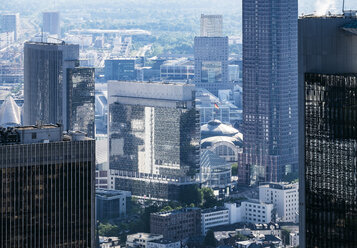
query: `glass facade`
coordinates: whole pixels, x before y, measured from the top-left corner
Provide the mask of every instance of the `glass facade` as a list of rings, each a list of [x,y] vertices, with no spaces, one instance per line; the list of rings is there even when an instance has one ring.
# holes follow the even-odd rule
[[[92,247],[94,239],[94,163],[95,145],[93,140],[86,141],[42,143],[38,144],[0,145],[0,241],[1,247],[80,247],[84,248]]]
[[[194,82],[196,86],[207,89],[208,91],[217,96],[218,96],[218,90],[233,89],[233,84],[229,82],[228,61],[228,37],[195,37],[194,43],[195,73]]]
[[[136,80],[135,61],[135,59],[113,59],[109,60],[105,60],[105,79],[108,80],[120,80],[122,81],[129,80],[127,81]]]
[[[199,133],[196,132],[197,112],[195,109],[168,108],[164,107],[151,107],[136,105],[127,105],[119,103],[115,103],[110,105],[109,109],[111,118],[110,121],[110,159],[111,169],[123,170],[133,172],[155,174],[160,174],[164,171],[166,176],[185,176],[189,174],[192,169],[198,169],[197,164],[197,154],[199,151]]]
[[[130,82],[110,82],[109,89],[113,87],[109,101],[108,133],[109,137],[109,161],[112,177],[115,177],[115,189],[129,191],[135,196],[162,199],[179,200],[180,188],[187,184],[196,184],[195,177],[199,170],[200,132],[200,125],[199,112],[194,106],[194,85],[181,85],[158,83]],[[180,96],[181,89],[184,95]],[[115,94],[123,94],[121,97]]]
[[[68,98],[67,109],[67,124],[70,130],[77,131],[81,131],[86,133],[88,137],[94,138],[95,134],[94,126],[95,120],[95,98],[94,94],[95,90],[95,85],[94,68],[72,68],[67,70],[67,93]]]
[[[322,74],[305,74],[305,194],[306,216],[306,247],[320,247],[333,248],[338,247],[351,248],[357,246],[357,152],[357,74],[326,75]]]
[[[244,152],[240,162],[242,167],[255,165],[263,167],[266,173],[263,181],[281,181],[286,173],[286,167],[293,166],[296,172],[298,168],[298,59],[297,35],[298,0],[276,0],[272,1],[262,0],[243,0],[243,118]]]
[[[222,82],[222,64],[221,62],[209,61],[206,61],[202,62],[201,78],[201,82],[206,83],[213,83],[217,82],[218,83]]]

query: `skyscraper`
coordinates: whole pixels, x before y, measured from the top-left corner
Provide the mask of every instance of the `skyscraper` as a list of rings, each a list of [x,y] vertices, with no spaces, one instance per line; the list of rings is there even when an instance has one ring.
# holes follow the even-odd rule
[[[200,27],[200,36],[203,37],[222,37],[223,35],[223,19],[222,15],[207,15],[201,14]]]
[[[95,96],[94,98],[95,90],[95,69],[93,68],[75,67],[77,68],[67,68],[67,96],[68,102],[66,110],[67,112],[67,126],[69,130],[78,131],[86,131],[88,137],[95,137],[95,117],[93,113],[95,112]]]
[[[34,125],[39,122],[47,124],[50,123],[63,123],[65,130],[75,129],[86,133],[92,137],[95,118],[94,107],[94,76],[93,69],[84,69],[79,67],[79,46],[75,45],[50,43],[32,42],[25,42],[24,59],[24,124],[27,125]],[[79,111],[79,107],[86,110]],[[86,123],[82,122],[86,119]]]
[[[41,126],[28,126],[4,129],[0,129],[0,247],[94,247],[94,200],[95,145],[94,140],[85,137],[84,133],[71,133],[67,135],[63,135],[61,127],[56,125],[45,125]]]
[[[356,13],[351,12],[341,16],[325,16],[321,17],[309,16],[303,17],[299,21],[299,117],[300,181],[300,247],[338,247],[351,248],[357,246],[357,161],[357,132],[356,128],[357,118],[357,59],[357,22]]]
[[[17,14],[3,14],[1,17],[1,28],[2,32],[14,32],[14,39],[17,40],[20,27],[20,24],[19,13],[15,13]]]
[[[298,159],[298,107],[297,84],[298,80],[297,71],[297,30],[298,8],[297,0],[278,0],[274,1],[260,0],[255,1],[243,0],[243,119],[244,151],[240,158],[239,164],[240,182],[246,184],[256,181],[281,181],[285,174],[292,171],[297,171]]]
[[[182,195],[183,190],[196,184],[195,176],[199,169],[199,141],[200,137],[199,114],[194,105],[195,91],[194,85],[180,83],[174,84],[164,83],[109,81],[108,91],[109,97],[108,131],[109,141],[109,164],[115,189],[131,191],[132,195],[143,198],[178,200]]]
[[[195,37],[194,42],[195,71],[194,82],[197,87],[205,88],[206,89],[218,97],[218,90],[229,89],[233,89],[233,84],[229,83],[228,72],[228,58],[229,54],[228,43],[228,37]]]
[[[60,13],[58,12],[43,12],[43,32],[46,32],[52,35],[56,35],[60,36],[61,32],[60,25]]]

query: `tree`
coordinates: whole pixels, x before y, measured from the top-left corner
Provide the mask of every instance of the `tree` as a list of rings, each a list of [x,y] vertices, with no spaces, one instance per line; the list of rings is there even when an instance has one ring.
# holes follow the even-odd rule
[[[233,163],[231,169],[232,171],[232,176],[237,176],[238,174],[238,163],[234,163],[234,165]]]
[[[202,194],[198,186],[196,185],[188,185],[180,190],[180,202],[184,205],[188,205],[193,204],[196,206],[200,205],[202,202]]]
[[[204,243],[205,247],[216,247],[217,243],[217,240],[215,239],[214,232],[212,230],[208,230],[206,235],[204,239]]]
[[[213,191],[211,188],[203,188],[199,191],[201,191],[202,197],[202,202],[201,204],[203,208],[211,208],[218,205],[216,204],[218,203]]]
[[[98,227],[98,231],[100,236],[112,236],[119,237],[119,233],[120,231],[118,226],[107,223],[106,224],[100,223]]]
[[[240,233],[239,233],[235,236],[238,241],[245,241],[249,239],[248,237]]]

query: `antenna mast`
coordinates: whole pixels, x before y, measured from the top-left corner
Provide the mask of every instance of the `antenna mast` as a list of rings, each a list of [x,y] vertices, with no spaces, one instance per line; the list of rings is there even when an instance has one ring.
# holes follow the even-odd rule
[[[343,0],[342,13],[343,15],[345,12],[345,0]]]

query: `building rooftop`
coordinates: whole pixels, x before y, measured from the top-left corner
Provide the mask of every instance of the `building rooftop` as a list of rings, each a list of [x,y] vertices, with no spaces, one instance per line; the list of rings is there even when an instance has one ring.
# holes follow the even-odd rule
[[[227,208],[223,207],[215,207],[213,208],[205,209],[200,212],[204,214],[208,213],[211,213],[219,211],[229,210]]]
[[[158,239],[163,237],[163,235],[159,234],[143,233],[138,233],[134,234],[128,235],[128,240],[129,238],[132,239],[149,239],[156,238]]]
[[[85,133],[77,131],[70,131],[66,133],[63,133],[63,127],[59,124],[38,124],[40,125],[26,126],[10,127],[4,128],[0,126],[0,145],[25,144],[45,143],[65,141],[74,141],[93,140],[88,138]]]
[[[195,208],[183,208],[178,210],[168,211],[152,213],[151,215],[156,216],[160,216],[165,217],[173,215],[175,215],[183,213],[191,212],[196,211],[201,209],[199,208],[193,207]]]
[[[285,190],[294,189],[298,188],[298,184],[297,183],[293,184],[285,183],[286,182],[283,182],[279,183],[270,183],[261,185],[258,187],[266,187],[274,189]]]
[[[150,243],[163,244],[170,244],[179,242],[181,241],[173,241],[165,239],[161,239],[157,240],[149,241]]]

